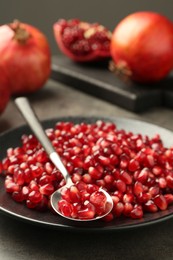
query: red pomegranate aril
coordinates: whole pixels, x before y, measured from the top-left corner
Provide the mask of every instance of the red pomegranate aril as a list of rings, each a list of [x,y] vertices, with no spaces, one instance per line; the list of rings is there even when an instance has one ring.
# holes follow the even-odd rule
[[[144,205],[144,209],[149,212],[152,212],[153,213],[158,211],[158,208],[152,200],[148,200]]]
[[[27,200],[28,199],[29,191],[30,193],[29,187],[25,186],[23,186],[21,192],[24,200]]]
[[[173,203],[173,194],[164,194],[164,196],[168,205]]]
[[[122,169],[126,169],[128,167],[129,161],[128,157],[124,155],[123,154],[120,158],[120,168]]]
[[[118,217],[121,216],[124,210],[124,204],[122,202],[118,202],[113,208],[113,212],[117,218]]]
[[[20,189],[19,185],[15,183],[12,181],[7,181],[9,182],[5,182],[5,186],[6,192],[11,193],[19,191]]]
[[[76,186],[74,185],[69,188],[69,193],[70,199],[72,202],[73,203],[79,203],[81,201],[81,197],[80,192]]]
[[[88,184],[92,183],[92,177],[87,173],[82,176],[82,181]]]
[[[103,220],[105,222],[109,222],[113,220],[114,218],[114,217],[113,213],[110,213],[104,217]]]
[[[101,154],[98,158],[98,159],[101,164],[101,165],[106,166],[110,164],[110,159],[109,158],[102,155]]]
[[[134,202],[134,195],[131,193],[127,193],[125,194],[124,194],[123,198],[123,202],[126,203],[130,203]]]
[[[104,193],[103,195],[103,193],[99,191],[96,191],[92,193],[90,197],[90,203],[95,206],[95,210],[96,214],[100,215],[104,214],[104,213],[106,209],[106,203],[107,199],[105,195]]]
[[[133,209],[132,210],[130,214],[131,218],[136,219],[141,219],[143,216],[143,211],[140,207],[136,207]]]
[[[88,203],[85,207],[85,208],[78,211],[78,217],[79,219],[83,219],[87,220],[92,219],[94,218],[96,213],[95,211],[95,207],[90,203]]]
[[[54,192],[54,186],[52,184],[48,183],[40,187],[40,189],[39,189],[41,194],[49,196]]]
[[[134,186],[133,191],[136,196],[139,196],[141,192],[142,193],[144,190],[144,188],[141,182],[137,181],[134,183]]]
[[[90,176],[94,179],[96,179],[96,180],[101,178],[102,176],[102,172],[97,169],[97,167],[89,167],[88,172]]]
[[[120,173],[120,177],[125,183],[126,184],[128,185],[132,183],[132,178],[130,174],[126,171],[122,170]]]
[[[143,184],[147,181],[149,173],[149,169],[147,168],[143,168],[139,173],[137,177],[137,180]]]
[[[20,202],[22,202],[24,200],[23,193],[22,195],[21,191],[15,191],[12,193],[12,197],[15,201]]]
[[[119,191],[123,193],[126,191],[126,186],[125,182],[121,180],[117,180],[116,183],[116,187],[118,190]]]
[[[157,195],[154,199],[153,198],[154,202],[159,209],[162,210],[166,210],[168,205],[166,200],[164,196],[162,195]]]
[[[73,207],[71,203],[70,203],[65,200],[62,200],[58,202],[58,208],[61,213],[65,216],[67,217],[71,217],[73,211]]]
[[[124,214],[126,216],[130,216],[133,209],[133,205],[129,202],[126,202],[124,205],[123,215]]]
[[[149,194],[152,196],[150,197],[154,197],[160,193],[160,189],[159,186],[152,186],[154,187],[150,187],[149,192]]]
[[[173,176],[169,175],[167,176],[166,177],[167,185],[169,188],[173,189]]]
[[[138,170],[140,166],[138,161],[135,159],[131,159],[129,162],[128,167],[129,171],[133,172],[137,170],[137,168]]]
[[[137,198],[137,201],[140,203],[145,203],[149,201],[152,197],[150,193],[140,193]]]
[[[161,177],[158,179],[158,184],[161,189],[165,189],[167,186],[167,182],[165,178]]]
[[[34,190],[30,192],[28,196],[28,199],[32,202],[36,204],[40,202],[42,199],[42,193],[41,195],[40,191]]]

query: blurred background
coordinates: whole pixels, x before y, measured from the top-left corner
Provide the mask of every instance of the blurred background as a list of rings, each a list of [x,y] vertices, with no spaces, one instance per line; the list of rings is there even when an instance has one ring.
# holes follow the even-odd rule
[[[118,22],[123,18],[129,14],[138,11],[153,11],[161,13],[165,15],[172,20],[173,20],[172,4],[171,1],[159,0],[144,0],[146,1],[134,0],[131,1],[127,0],[89,0],[85,1],[79,0],[34,0],[27,1],[19,0],[1,0],[0,13],[0,24],[8,23],[14,20],[14,19],[18,19],[22,21],[33,25],[37,27],[46,34],[50,44],[52,50],[52,54],[57,54],[59,51],[55,43],[52,30],[52,26],[58,19],[63,18],[67,19],[76,18],[89,22],[98,22],[102,24],[108,28],[112,31]]]

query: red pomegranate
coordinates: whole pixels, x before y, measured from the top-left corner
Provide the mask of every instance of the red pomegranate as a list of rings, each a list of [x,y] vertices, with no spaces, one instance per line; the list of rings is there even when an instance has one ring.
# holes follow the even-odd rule
[[[115,28],[113,32],[110,48],[111,50],[111,55],[117,69],[129,76],[134,80],[142,83],[145,82],[153,82],[158,81],[162,79],[170,72],[173,67],[173,25],[171,21],[162,15],[153,12],[149,12],[137,12],[129,15],[122,20]]]
[[[60,50],[67,56],[71,59],[77,62],[87,62],[94,61],[110,57],[110,48],[111,32],[103,26],[97,23],[89,24],[91,23],[81,21],[78,19],[64,20],[66,19],[60,19],[55,23],[53,27],[55,39]]]
[[[18,21],[14,21],[13,23],[0,26],[0,66],[4,67],[7,71],[11,92],[13,94],[28,93],[33,92],[41,88],[48,78],[50,74],[51,56],[50,51],[49,44],[44,34],[36,28],[28,24],[22,23]]]

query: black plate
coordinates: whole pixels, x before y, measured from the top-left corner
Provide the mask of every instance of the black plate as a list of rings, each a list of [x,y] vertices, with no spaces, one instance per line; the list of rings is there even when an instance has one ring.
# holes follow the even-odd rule
[[[57,215],[55,215],[50,212],[39,212],[29,209],[24,205],[16,202],[11,199],[10,195],[5,192],[4,185],[4,179],[0,177],[0,210],[5,213],[20,220],[26,221],[33,224],[40,225],[53,228],[62,229],[85,231],[113,231],[117,230],[133,228],[156,223],[167,219],[173,216],[173,206],[170,206],[168,210],[162,211],[152,214],[146,213],[143,218],[139,220],[135,220],[128,218],[118,218],[113,221],[109,223],[105,223],[101,220],[92,222],[82,223],[78,223],[64,219]],[[135,133],[141,133],[149,135],[151,138],[154,134],[159,133],[166,147],[173,145],[173,133],[166,129],[159,127],[155,125],[144,122],[131,119],[113,118],[102,118],[103,120],[115,122],[118,128],[121,129],[122,128],[128,131],[132,131]],[[0,135],[0,160],[6,156],[6,152],[7,148],[11,147],[15,147],[20,145],[20,138],[22,134],[26,133],[26,134],[30,133],[29,127],[25,125],[18,128],[11,130]],[[58,121],[72,121],[75,123],[85,122],[90,123],[94,122],[99,118],[79,117],[67,117],[65,118],[58,118],[49,120],[42,122],[44,128],[54,127],[55,123]]]

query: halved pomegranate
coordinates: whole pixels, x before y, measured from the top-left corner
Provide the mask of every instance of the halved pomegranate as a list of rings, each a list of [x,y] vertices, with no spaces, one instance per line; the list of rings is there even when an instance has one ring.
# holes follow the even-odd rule
[[[111,33],[108,29],[101,25],[97,23],[89,24],[91,23],[81,21],[78,19],[64,20],[66,19],[60,19],[53,25],[53,29],[56,42],[57,42],[58,46],[63,53],[71,59],[77,62],[87,62],[94,61],[110,57],[110,47]]]

